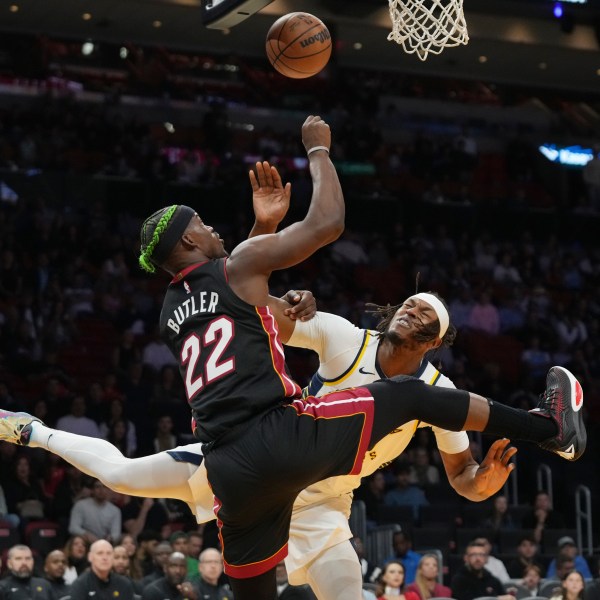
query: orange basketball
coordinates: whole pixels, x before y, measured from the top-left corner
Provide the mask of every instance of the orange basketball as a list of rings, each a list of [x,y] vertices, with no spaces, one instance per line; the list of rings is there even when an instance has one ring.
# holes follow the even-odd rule
[[[285,76],[298,79],[310,77],[322,70],[326,65],[331,55],[332,46],[330,33],[324,23],[316,17],[310,14],[302,12],[295,12],[284,15],[274,22],[268,32],[266,42],[266,51],[268,59],[276,70]]]

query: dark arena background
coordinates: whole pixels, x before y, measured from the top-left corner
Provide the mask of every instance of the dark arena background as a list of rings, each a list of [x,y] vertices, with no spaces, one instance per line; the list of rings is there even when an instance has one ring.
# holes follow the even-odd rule
[[[598,0],[552,2],[548,0],[464,0],[469,43],[420,60],[386,38],[392,26],[386,0],[286,0],[241,3],[250,15],[238,19],[219,2],[203,7],[200,0],[15,0],[0,7],[0,408],[30,412],[55,427],[77,397],[100,435],[119,444],[126,456],[137,457],[193,440],[182,384],[173,359],[156,336],[166,276],[149,277],[137,265],[141,219],[166,204],[190,204],[223,236],[229,249],[246,237],[254,221],[247,173],[257,160],[269,159],[292,184],[292,204],[286,222],[304,217],[312,188],[299,128],[308,114],[320,114],[330,123],[333,139],[331,155],[342,182],[347,206],[344,236],[299,266],[272,276],[272,294],[282,295],[289,289],[311,289],[320,309],[338,314],[365,328],[376,325],[364,303],[397,304],[417,289],[437,291],[447,302],[458,334],[454,347],[430,358],[456,385],[525,409],[534,408],[548,367],[561,364],[576,374],[584,390],[588,448],[582,459],[572,464],[526,443],[517,444],[516,469],[502,493],[508,498],[511,526],[493,532],[493,553],[508,564],[514,557],[537,491],[547,491],[561,520],[540,538],[540,561],[546,566],[558,554],[557,539],[573,537],[594,578],[600,573],[600,7]],[[427,503],[418,510],[381,510],[373,520],[357,500],[350,525],[363,540],[368,560],[380,566],[391,554],[394,531],[410,532],[414,551],[434,550],[442,561],[445,584],[462,564],[465,544],[488,528],[492,501],[468,503],[448,486],[431,431],[423,429],[399,460],[414,464],[420,448],[440,474],[440,484],[422,484]],[[9,514],[18,514],[24,499],[40,500],[41,512],[0,523],[0,548],[5,569],[7,549],[19,541],[32,546],[39,574],[47,552],[66,544],[71,504],[82,492],[56,493],[77,477],[51,453],[0,443],[0,479]],[[300,9],[324,20],[335,42],[332,58],[322,73],[303,80],[286,79],[271,68],[264,52],[266,31],[279,16]],[[186,504],[161,499],[151,519],[135,532],[154,530],[166,540],[177,531],[202,531],[204,548],[218,544],[214,523],[198,528]],[[289,370],[303,387],[319,365],[315,354],[288,349]],[[481,459],[493,439],[473,434],[472,452]],[[394,487],[394,464],[383,469],[387,488]],[[114,438],[113,420],[126,421],[126,433]],[[125,512],[131,499],[115,494],[111,500]],[[25,479],[14,466],[25,461],[30,471]]]

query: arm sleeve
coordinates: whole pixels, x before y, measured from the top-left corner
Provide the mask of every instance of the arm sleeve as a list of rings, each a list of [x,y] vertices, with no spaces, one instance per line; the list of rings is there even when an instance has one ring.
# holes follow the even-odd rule
[[[439,450],[448,454],[457,454],[466,450],[469,446],[469,439],[467,433],[463,431],[458,432],[454,432],[442,429],[438,427],[432,427],[436,439],[436,443]],[[456,387],[450,379],[440,374],[439,380],[434,384],[438,387],[456,389]]]
[[[297,321],[292,335],[287,345],[314,350],[319,356],[320,363],[319,372],[326,379],[334,378],[345,371],[352,363],[356,356],[356,352],[360,348],[366,331],[356,327],[344,318],[329,313],[317,312],[314,318],[306,322]]]

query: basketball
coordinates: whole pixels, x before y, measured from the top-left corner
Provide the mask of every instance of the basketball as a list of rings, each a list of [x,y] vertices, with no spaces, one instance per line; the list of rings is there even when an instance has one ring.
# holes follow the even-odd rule
[[[268,32],[266,42],[266,51],[268,59],[276,70],[286,77],[298,79],[307,78],[316,74],[322,70],[330,59],[332,46],[330,32],[320,19],[310,14],[302,12],[294,12],[283,16],[273,23]]]

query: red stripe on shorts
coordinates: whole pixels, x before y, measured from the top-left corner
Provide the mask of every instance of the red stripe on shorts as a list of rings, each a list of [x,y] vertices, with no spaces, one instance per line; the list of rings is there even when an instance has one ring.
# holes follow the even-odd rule
[[[299,415],[309,415],[316,419],[342,418],[360,415],[364,415],[364,420],[354,464],[348,475],[355,475],[360,474],[365,454],[368,448],[372,432],[374,412],[374,400],[368,389],[364,387],[358,387],[330,393],[318,398],[311,396],[294,400],[292,404]]]
[[[288,545],[287,542],[284,546],[272,556],[262,561],[245,565],[232,565],[224,561],[224,572],[229,576],[240,579],[251,578],[262,574],[276,567],[288,554]]]

